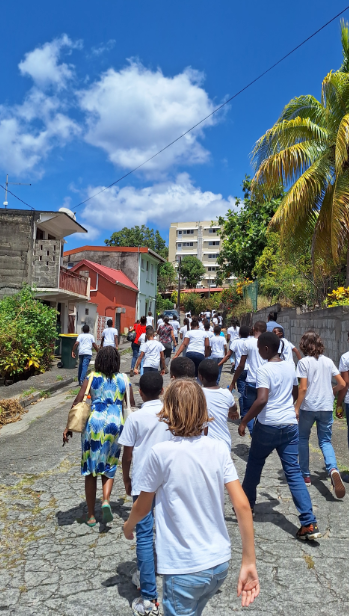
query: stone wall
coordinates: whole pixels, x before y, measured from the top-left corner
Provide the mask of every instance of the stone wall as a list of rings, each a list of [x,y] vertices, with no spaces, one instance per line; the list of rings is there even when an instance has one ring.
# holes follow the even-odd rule
[[[34,223],[35,213],[31,212],[24,212],[17,210],[2,210],[0,213],[0,297],[15,293],[22,287],[23,283],[29,283],[31,279],[33,252],[33,245]]]
[[[92,251],[88,250],[82,250],[68,256],[64,256],[63,259],[64,266],[67,267],[71,263],[75,265],[84,259],[97,263],[101,265],[122,271],[138,288],[139,284],[138,278],[139,264],[139,252],[128,252],[97,251]]]
[[[286,308],[281,308],[279,304],[253,313],[245,314],[241,320],[241,324],[250,325],[259,320],[266,321],[269,312],[277,312],[277,322],[284,328],[285,336],[290,341],[298,348],[301,337],[306,330],[313,329],[319,333],[325,345],[325,354],[331,357],[338,367],[340,356],[349,350],[349,344],[347,340],[349,329],[349,306],[315,310],[310,312],[302,312],[298,309]]]
[[[36,285],[39,288],[59,288],[60,256],[60,240],[35,240],[34,245],[34,253],[33,268],[32,283]]]

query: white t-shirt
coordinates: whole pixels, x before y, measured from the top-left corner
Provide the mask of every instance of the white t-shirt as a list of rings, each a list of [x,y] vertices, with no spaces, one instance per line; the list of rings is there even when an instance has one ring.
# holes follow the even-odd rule
[[[212,319],[213,324],[217,325],[218,323],[218,319],[215,315]]]
[[[247,355],[248,366],[247,373],[246,382],[252,383],[256,383],[256,377],[258,368],[267,362],[267,360],[263,360],[259,353],[258,348],[258,339],[254,337],[250,337],[246,339],[243,339],[243,343],[241,349],[241,355]]]
[[[341,372],[345,372],[349,370],[349,352],[347,352],[341,356],[339,366],[339,371]],[[349,389],[346,394],[344,402],[349,404]]]
[[[205,395],[208,409],[209,416],[214,418],[214,420],[208,424],[208,437],[222,440],[228,445],[230,453],[231,447],[231,437],[227,422],[229,409],[234,406],[235,402],[232,393],[227,389],[220,388],[216,389],[202,387],[203,391]]]
[[[145,343],[146,339],[146,333],[143,333],[139,336],[138,343],[140,345],[142,344]]]
[[[202,321],[200,321],[199,324],[199,328],[200,330],[204,330],[204,325]]]
[[[209,321],[211,314],[211,312],[209,311],[208,310],[205,314],[206,317]]]
[[[246,339],[235,338],[230,344],[230,350],[234,352],[235,358],[235,369],[237,368],[240,362],[241,358],[241,351],[244,343]],[[245,363],[245,370],[248,370],[248,358]]]
[[[288,362],[293,364],[294,366],[293,353],[293,349],[296,347],[291,342],[284,338],[280,341],[279,351],[277,352],[282,353],[281,358]],[[282,348],[282,342],[284,343],[284,347],[282,351]]]
[[[223,317],[222,316],[218,316],[219,325],[222,325],[223,321]]]
[[[154,321],[154,317],[152,316],[147,316],[146,319],[146,325],[149,326],[153,326]]]
[[[210,340],[215,337],[215,335],[211,329],[208,331],[205,330],[205,337],[210,339]]]
[[[157,322],[157,328],[158,328],[164,324],[164,323],[163,319],[159,318]]]
[[[111,346],[115,347],[115,340],[114,336],[118,336],[118,330],[112,327],[108,327],[103,331],[102,335],[104,338],[103,346]]]
[[[227,329],[227,337],[229,334],[230,338],[230,342],[232,342],[236,339],[239,339],[239,333],[240,329],[238,326],[235,328],[232,326]]]
[[[188,329],[187,325],[185,325],[180,328],[180,334],[182,335],[183,339],[184,340],[186,333],[188,330]]]
[[[180,328],[180,324],[178,320],[170,320],[169,324],[172,325],[174,332],[175,337],[178,337],[178,329]]]
[[[298,362],[296,374],[300,378],[307,378],[308,382],[306,394],[301,406],[301,410],[314,411],[332,411],[334,398],[332,387],[332,378],[340,373],[332,360],[324,355],[320,355],[318,359],[311,356],[307,356],[303,358]]]
[[[77,341],[79,344],[78,351],[79,355],[91,355],[92,357],[92,345],[95,341],[94,336],[91,334],[86,333],[82,333],[77,337]]]
[[[205,353],[205,346],[206,332],[200,329],[194,329],[186,332],[185,339],[189,339],[189,343],[187,348],[187,352],[195,352],[200,353],[204,355]]]
[[[293,367],[289,362],[283,361],[278,362],[268,362],[260,367],[257,372],[256,388],[269,388],[268,402],[267,403],[257,418],[260,423],[267,425],[283,425],[296,424],[297,422],[292,394],[293,386],[299,384]]]
[[[220,335],[216,336],[215,334],[214,336],[210,338],[211,356],[211,358],[223,358],[225,354],[224,347],[226,346],[226,342],[225,338]]]
[[[229,560],[231,556],[230,541],[224,518],[224,484],[238,480],[237,473],[226,444],[219,440],[202,436],[195,437],[173,437],[170,441],[154,445],[143,468],[140,489],[146,492],[156,492],[155,507],[156,533],[156,546],[158,574],[187,574],[212,568]]]
[[[163,406],[162,400],[154,400],[143,403],[141,409],[129,415],[126,421],[118,443],[125,446],[133,447],[132,484],[132,496],[139,495],[141,490],[139,487],[145,461],[153,445],[157,443],[170,440],[172,436],[168,429],[167,424],[159,420],[158,415]]]
[[[157,341],[153,339],[143,343],[140,347],[140,352],[144,352],[144,361],[143,368],[148,367],[159,368],[160,358],[160,352],[166,350],[162,343]]]

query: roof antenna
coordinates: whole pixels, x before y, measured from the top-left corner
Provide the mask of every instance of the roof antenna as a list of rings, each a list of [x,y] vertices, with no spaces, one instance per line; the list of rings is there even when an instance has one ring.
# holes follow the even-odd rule
[[[3,203],[6,209],[8,205],[7,197],[8,187],[8,185],[22,185],[31,186],[31,184],[17,183],[9,182],[8,179],[8,174],[6,175],[5,192],[5,200]]]

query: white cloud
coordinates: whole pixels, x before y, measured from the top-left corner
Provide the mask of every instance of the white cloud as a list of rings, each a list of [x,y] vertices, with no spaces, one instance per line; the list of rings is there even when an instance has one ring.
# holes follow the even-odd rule
[[[74,75],[73,66],[65,63],[58,63],[61,52],[63,48],[67,48],[69,51],[74,48],[81,48],[81,41],[73,42],[65,33],[59,38],[57,38],[50,42],[27,53],[23,61],[19,63],[19,68],[22,75],[26,75],[31,77],[36,85],[42,88],[53,85],[59,89],[66,87],[67,83]]]
[[[217,216],[226,214],[227,210],[235,207],[235,200],[231,197],[224,199],[221,194],[216,194],[210,191],[203,191],[194,185],[188,173],[182,173],[177,176],[176,181],[168,181],[157,183],[151,186],[139,189],[131,186],[121,188],[113,187],[102,193],[89,202],[82,212],[77,211],[77,217],[92,230],[95,237],[99,230],[108,230],[107,236],[124,226],[131,226],[145,224],[155,224],[162,228],[168,227],[172,221],[215,220]],[[89,187],[88,196],[92,195],[104,187]]]
[[[111,68],[89,87],[79,93],[80,105],[87,117],[88,129],[85,139],[89,143],[106,151],[111,162],[126,169],[130,169],[138,165],[183,133],[194,124],[212,111],[214,107],[206,92],[202,87],[203,75],[197,71],[189,69],[173,77],[165,77],[160,69],[153,71],[147,69],[139,62],[131,61],[128,66],[118,72]],[[207,162],[210,153],[201,145],[198,139],[204,137],[203,129],[213,125],[217,120],[212,117],[202,126],[190,133],[144,167],[143,171],[152,174],[161,172],[176,164],[193,164]]]
[[[98,47],[93,47],[91,50],[92,55],[97,56],[99,56],[106,52],[110,51],[115,45],[117,40],[111,39],[104,44],[102,44]]]

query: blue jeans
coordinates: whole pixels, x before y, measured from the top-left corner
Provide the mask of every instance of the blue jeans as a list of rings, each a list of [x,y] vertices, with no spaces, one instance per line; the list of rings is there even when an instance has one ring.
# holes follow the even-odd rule
[[[143,373],[154,371],[158,372],[158,368],[150,367],[144,367],[143,369]]]
[[[144,355],[142,361],[141,359],[140,370],[140,376],[142,376],[144,372],[144,360],[145,362]]]
[[[189,352],[187,351],[186,357],[190,359],[194,362],[195,366],[195,373],[196,379],[198,376],[198,368],[200,363],[205,359],[205,355],[197,352]]]
[[[137,565],[140,575],[140,586],[142,598],[149,600],[157,599],[156,577],[155,570],[153,540],[153,527],[154,519],[153,515],[154,503],[152,509],[136,526],[136,543]],[[137,500],[138,496],[133,496],[133,503]]]
[[[78,381],[81,386],[86,377],[89,364],[91,360],[92,356],[93,355],[79,355],[78,377]]]
[[[299,463],[303,476],[310,476],[309,463],[309,442],[310,434],[313,424],[316,423],[318,440],[325,462],[327,472],[329,473],[333,469],[338,469],[334,450],[331,441],[332,433],[333,415],[332,411],[306,411],[301,409],[299,415]]]
[[[219,385],[221,376],[222,370],[223,365],[222,365],[218,367],[219,370],[217,379],[216,384]],[[223,358],[223,357],[219,358],[210,358],[218,364]]]
[[[239,392],[241,396],[239,399],[240,413],[241,417],[243,417],[245,413],[244,412],[244,398],[246,386],[246,382],[247,372],[245,369],[241,374],[236,383],[238,392]]]
[[[223,583],[227,575],[230,562],[226,562],[210,569],[194,573],[186,574],[164,575],[163,580],[163,600],[164,616],[177,616],[181,614],[188,616],[201,616],[202,613],[207,603],[216,593]]]
[[[131,345],[133,356],[132,354],[131,369],[132,371],[134,368],[140,352],[140,345],[136,344],[133,342],[132,341]]]
[[[346,418],[348,429],[348,448],[349,446],[349,405],[347,402],[345,405],[346,414]]]
[[[245,390],[243,400],[243,409],[241,413],[241,417],[244,417],[250,409],[255,401],[257,397],[257,392],[256,383],[252,383],[246,382],[245,385]],[[248,422],[247,426],[250,433],[252,435],[254,423],[254,418]]]
[[[299,440],[298,425],[292,424],[288,425],[272,426],[263,425],[257,420],[254,427],[249,455],[244,480],[242,486],[253,510],[256,500],[256,489],[260,482],[261,474],[267,457],[276,449],[282,464],[286,479],[295,505],[299,513],[299,517],[302,527],[317,522],[312,509],[312,505],[308,490],[302,476],[301,470],[298,461],[298,444]]]

